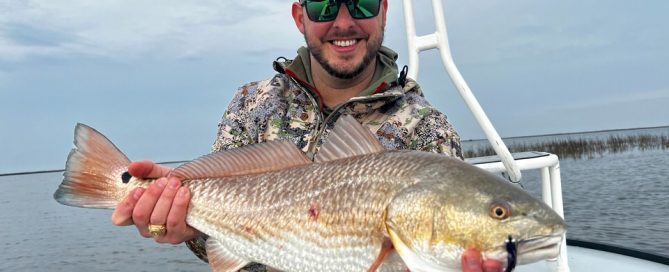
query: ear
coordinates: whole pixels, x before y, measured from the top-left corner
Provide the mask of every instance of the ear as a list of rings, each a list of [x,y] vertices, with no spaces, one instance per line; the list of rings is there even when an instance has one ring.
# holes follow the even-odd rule
[[[304,18],[303,9],[301,5],[297,2],[293,2],[292,7],[292,16],[297,27],[299,31],[303,34],[304,34]]]
[[[387,0],[382,0],[381,3],[381,8],[380,12],[382,16],[383,24],[385,27],[387,15],[388,4]]]

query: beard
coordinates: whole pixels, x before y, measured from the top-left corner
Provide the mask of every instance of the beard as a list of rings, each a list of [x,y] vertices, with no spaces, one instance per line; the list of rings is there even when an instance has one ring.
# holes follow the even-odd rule
[[[304,38],[310,52],[327,73],[336,78],[343,79],[350,79],[355,77],[361,73],[375,58],[379,51],[384,38],[384,27],[381,26],[380,35],[377,39],[371,40],[367,40],[367,50],[361,62],[353,67],[352,69],[347,69],[331,64],[325,57],[321,48],[312,44],[307,37],[308,34],[305,31]],[[350,37],[354,36],[358,33],[354,31],[349,31],[345,32],[335,32],[330,36],[339,37]]]

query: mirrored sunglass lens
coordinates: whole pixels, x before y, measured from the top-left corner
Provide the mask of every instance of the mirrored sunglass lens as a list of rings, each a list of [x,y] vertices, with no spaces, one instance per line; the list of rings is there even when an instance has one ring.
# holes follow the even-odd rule
[[[357,19],[361,19],[370,18],[378,15],[379,10],[380,6],[380,0],[360,0],[358,1],[348,1],[348,9],[352,17]]]
[[[309,18],[313,21],[328,21],[333,19],[337,17],[338,11],[338,6],[337,1],[323,0],[314,0],[310,1],[306,1],[306,7]]]

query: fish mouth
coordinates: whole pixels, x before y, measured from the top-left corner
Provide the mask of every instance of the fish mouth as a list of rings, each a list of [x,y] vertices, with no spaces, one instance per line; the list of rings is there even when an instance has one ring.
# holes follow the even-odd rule
[[[565,232],[560,232],[545,236],[534,237],[520,241],[518,244],[518,264],[526,264],[547,259],[554,259],[558,257],[560,253],[560,249]]]

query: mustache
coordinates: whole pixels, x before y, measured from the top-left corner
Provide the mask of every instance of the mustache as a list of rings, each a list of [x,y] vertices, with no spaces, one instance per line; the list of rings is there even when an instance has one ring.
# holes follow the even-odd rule
[[[362,33],[354,29],[350,29],[346,30],[332,30],[334,31],[328,33],[323,39],[326,40],[347,39],[353,38],[358,39],[367,39],[369,36],[369,34]]]

